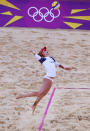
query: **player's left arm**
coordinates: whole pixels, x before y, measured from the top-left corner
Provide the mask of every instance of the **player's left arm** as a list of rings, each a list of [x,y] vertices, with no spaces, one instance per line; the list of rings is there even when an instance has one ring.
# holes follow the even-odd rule
[[[52,57],[56,66],[68,71],[72,70],[73,69],[77,70],[76,69],[75,67],[65,67],[58,62]]]
[[[69,70],[68,71],[76,68],[72,67],[65,67],[56,61],[55,60],[55,65],[65,70]]]
[[[64,66],[60,64],[59,67],[63,69],[68,71],[74,69],[71,67],[64,67]]]

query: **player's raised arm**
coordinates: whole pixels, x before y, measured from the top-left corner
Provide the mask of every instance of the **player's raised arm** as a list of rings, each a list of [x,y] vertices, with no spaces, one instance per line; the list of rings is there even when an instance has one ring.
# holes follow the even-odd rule
[[[35,50],[30,50],[30,54],[31,52],[34,56],[36,54]]]
[[[36,50],[30,50],[30,51],[39,61],[41,58],[42,57],[38,55],[35,51]]]

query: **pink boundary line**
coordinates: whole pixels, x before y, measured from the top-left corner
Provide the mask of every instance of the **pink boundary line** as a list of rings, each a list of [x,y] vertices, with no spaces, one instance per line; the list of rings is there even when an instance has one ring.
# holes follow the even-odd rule
[[[47,112],[48,110],[52,99],[56,88],[54,88],[51,95],[47,106],[45,112],[41,123],[39,129],[39,131],[41,131],[43,125],[45,120],[45,118],[47,114]]]
[[[56,88],[54,88],[51,95],[47,106],[45,112],[41,123],[39,129],[39,131],[41,131],[43,125],[48,111],[50,104],[54,94],[55,90],[56,89],[72,89],[75,90],[73,89],[78,90],[76,89],[80,90],[78,89],[84,90],[82,89],[86,90],[84,89],[89,90],[90,90],[90,88],[66,88],[62,87],[58,87]]]
[[[69,88],[59,87],[55,88],[58,89],[69,89],[78,90],[76,89],[80,90],[79,89],[83,90],[87,89],[85,90],[90,90],[90,88]]]

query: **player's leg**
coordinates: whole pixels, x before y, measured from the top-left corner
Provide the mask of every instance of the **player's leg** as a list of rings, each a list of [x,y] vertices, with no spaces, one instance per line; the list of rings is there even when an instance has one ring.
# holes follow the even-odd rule
[[[36,96],[36,98],[39,94],[39,92],[31,92],[24,94],[18,94],[20,95],[16,96],[16,100],[17,99],[28,97],[32,97]]]
[[[33,114],[37,105],[43,97],[47,94],[50,89],[52,85],[52,81],[48,79],[44,78],[43,80],[43,84],[39,92],[39,94],[37,98],[32,107],[33,112]]]

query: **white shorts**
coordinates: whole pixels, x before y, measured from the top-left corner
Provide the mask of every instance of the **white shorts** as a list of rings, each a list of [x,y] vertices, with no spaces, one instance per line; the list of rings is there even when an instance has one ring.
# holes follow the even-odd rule
[[[50,80],[53,82],[53,79],[46,75],[43,77]]]

